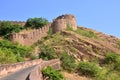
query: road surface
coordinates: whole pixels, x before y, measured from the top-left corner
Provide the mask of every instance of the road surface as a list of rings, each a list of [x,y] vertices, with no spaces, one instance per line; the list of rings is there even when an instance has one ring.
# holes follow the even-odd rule
[[[31,71],[35,68],[36,65],[30,67],[23,69],[22,69],[16,72],[8,74],[8,75],[2,78],[0,78],[0,80],[27,80],[27,77]]]

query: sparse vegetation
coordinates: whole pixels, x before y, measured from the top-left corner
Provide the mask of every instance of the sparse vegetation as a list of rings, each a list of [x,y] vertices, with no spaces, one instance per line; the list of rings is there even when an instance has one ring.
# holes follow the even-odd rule
[[[98,58],[96,57],[95,59],[95,57],[90,60],[90,63],[89,61],[85,62],[75,62],[75,60],[73,56],[68,54],[69,51],[70,53],[76,55],[74,54],[78,53],[79,49],[77,49],[74,45],[73,47],[74,42],[72,40],[71,36],[68,35],[68,36],[61,34],[63,33],[57,32],[59,33],[54,34],[49,37],[45,37],[45,38],[39,41],[40,42],[36,44],[40,46],[41,49],[43,46],[44,45],[49,46],[53,48],[54,48],[55,54],[57,54],[57,57],[59,57],[61,61],[61,66],[63,69],[64,70],[70,72],[77,72],[85,76],[92,78],[94,80],[119,80],[119,73],[120,75],[119,71],[120,67],[119,68],[120,63],[119,63],[120,61],[118,61],[119,59],[113,56],[111,57],[107,55],[106,56],[104,62],[106,63],[100,66],[99,63],[100,63]],[[89,46],[85,46],[86,50],[91,51],[93,51],[97,54],[95,55],[100,55],[101,53],[101,52],[97,47],[95,48],[94,49]],[[116,62],[116,64],[112,65],[110,65],[111,62],[114,63]],[[78,41],[82,43],[84,41]],[[116,53],[114,53],[112,54],[116,55]],[[77,63],[79,63],[78,65],[77,67]],[[119,57],[118,54],[117,57]],[[113,59],[118,59],[116,60]],[[75,44],[77,44],[76,42]]]
[[[40,50],[40,54],[38,57],[34,55],[35,54],[31,54],[28,52],[32,51],[31,47],[25,46],[21,46],[20,44],[16,43],[14,44],[9,41],[5,40],[1,40],[0,43],[0,64],[11,63],[20,62],[25,60],[25,58],[29,58],[32,60],[39,58],[37,57],[44,59],[45,60],[49,60],[53,59],[60,58],[61,62],[61,66],[63,70],[70,72],[76,72],[85,76],[90,77],[94,80],[120,80],[119,76],[120,74],[120,56],[115,53],[111,52],[107,53],[104,60],[103,59],[104,64],[100,64],[98,57],[95,58],[95,56],[90,59],[89,61],[82,62],[81,60],[80,62],[74,59],[74,57],[76,58],[80,58],[84,61],[84,56],[86,60],[90,57],[91,58],[92,51],[97,54],[94,55],[101,55],[102,51],[97,48],[97,46],[91,38],[95,38],[94,40],[98,38],[98,37],[94,32],[87,30],[80,29],[78,28],[75,32],[80,35],[85,36],[91,39],[90,42],[86,40],[82,39],[82,37],[78,38],[77,36],[72,35],[66,35],[65,33],[59,32],[52,34],[52,28],[50,28],[48,32],[48,36],[45,37],[40,40],[36,43],[37,47],[38,45]],[[47,24],[49,22],[44,18],[29,18],[26,23],[25,28],[22,27],[17,25],[14,25],[8,22],[0,22],[0,35],[6,37],[10,34],[12,33],[21,31],[22,29],[29,28],[40,28]],[[64,77],[59,73],[60,72],[55,70],[50,67],[49,67],[42,69],[42,72],[44,76],[44,78],[48,78],[50,80],[63,80]],[[70,25],[67,24],[66,32],[73,31]],[[116,42],[116,43],[119,49],[120,43],[120,41]],[[83,51],[80,49],[84,49]],[[108,51],[107,48],[106,51]],[[102,55],[102,56],[106,55],[103,53],[105,55]],[[87,54],[87,58],[86,56]]]
[[[67,26],[66,30],[71,31],[73,31],[72,27],[68,24],[67,25]]]
[[[110,64],[119,62],[119,57],[116,53],[110,52],[108,53],[107,54],[104,61],[106,65],[107,64]]]
[[[52,28],[49,28],[48,32],[47,33],[48,35],[46,36],[51,37],[52,35]]]
[[[78,66],[78,70],[80,74],[93,77],[98,75],[100,71],[100,67],[95,64],[96,63],[84,62],[80,62]]]
[[[110,52],[108,53],[107,54],[104,60],[105,64],[103,66],[102,64],[102,69],[100,73],[100,74],[95,77],[95,80],[102,80],[100,79],[105,80],[120,80],[119,76],[120,72],[119,74],[120,68],[119,64],[120,65],[119,61],[120,63],[120,58],[116,53]]]
[[[31,50],[32,52],[32,49],[31,48],[26,46],[22,46],[16,43],[17,44],[14,44],[7,40],[0,40],[0,64],[11,63],[19,62],[24,61],[24,58],[28,56],[26,55],[28,55]]]
[[[43,45],[40,47],[40,50],[41,52],[39,57],[45,60],[48,60],[57,58],[57,56],[54,50],[51,46]]]
[[[120,71],[120,56],[115,53],[110,52],[110,53],[107,54],[104,61],[107,67],[108,67],[113,70]]]
[[[95,32],[83,30],[78,28],[75,32],[78,34],[83,35],[81,36],[85,36],[91,38],[98,38],[96,34],[93,33]]]
[[[69,71],[67,72],[71,72],[74,71],[76,66],[74,58],[66,53],[65,51],[62,55],[61,53],[61,58],[60,59],[62,63],[61,64],[61,65],[63,69]]]

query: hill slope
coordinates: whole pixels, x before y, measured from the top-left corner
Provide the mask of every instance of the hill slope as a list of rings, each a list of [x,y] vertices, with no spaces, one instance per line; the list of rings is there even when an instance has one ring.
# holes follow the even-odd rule
[[[92,57],[96,57],[100,59],[100,60],[103,59],[108,52],[113,52],[119,54],[120,54],[120,50],[119,49],[120,45],[117,43],[120,41],[119,39],[114,37],[115,38],[112,38],[106,35],[101,33],[102,34],[102,38],[99,34],[98,36],[98,33],[88,29],[87,30],[80,28],[79,27],[77,31],[69,31],[71,30],[61,32],[61,33],[59,32],[55,34],[54,33],[51,37],[47,37],[39,41],[38,42],[41,48],[41,45],[45,45],[52,46],[54,48],[55,52],[59,54],[60,53],[64,52],[64,51],[68,52],[68,53],[76,58],[76,60],[80,61],[81,60],[91,60]],[[92,35],[93,36],[88,36],[88,35]],[[82,31],[82,35],[81,33]]]
[[[51,34],[51,33],[46,37],[38,41],[35,45],[36,46],[40,48],[40,53],[41,55],[43,50],[49,53],[50,54],[55,52],[57,56],[61,56],[62,53],[67,52],[67,54],[75,58],[76,63],[78,63],[80,61],[87,61],[96,63],[97,61],[97,65],[102,65],[105,63],[104,60],[107,54],[112,53],[117,54],[115,55],[120,55],[120,39],[113,36],[110,36],[97,31],[86,28],[81,27],[77,27],[79,28],[75,31],[74,31],[70,29],[65,30],[65,31],[55,33],[57,34]],[[110,78],[112,77],[109,76],[113,76],[114,79],[114,76],[112,75],[118,76],[120,73],[116,72],[115,73],[110,70],[112,73],[111,72],[108,76],[107,73],[109,70],[107,72],[107,67],[100,67],[105,69],[102,70],[102,75],[105,75],[106,79],[104,80],[115,80]],[[86,78],[81,76],[82,77],[74,76],[79,74],[73,73],[73,77],[70,77],[71,74],[64,72],[63,72],[66,78],[70,78],[66,80],[68,80],[74,78],[76,78],[76,80],[80,80],[77,78],[80,78],[84,80],[91,80],[90,78]],[[112,67],[110,65],[108,69]],[[118,79],[116,78],[116,80],[120,80]],[[53,49],[54,51],[51,50]],[[49,47],[49,51],[48,49]],[[53,53],[52,55],[54,55]],[[46,59],[45,57],[44,59]],[[107,78],[106,76],[107,74]]]

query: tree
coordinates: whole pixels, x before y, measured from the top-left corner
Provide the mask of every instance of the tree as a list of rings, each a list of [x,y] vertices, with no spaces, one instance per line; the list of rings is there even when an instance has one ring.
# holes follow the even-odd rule
[[[40,17],[42,18],[29,18],[26,23],[25,26],[25,27],[36,28],[41,28],[48,23],[48,20],[44,18]]]
[[[19,32],[24,28],[18,25],[14,25],[9,22],[0,22],[0,35],[2,36],[6,36],[14,32]]]

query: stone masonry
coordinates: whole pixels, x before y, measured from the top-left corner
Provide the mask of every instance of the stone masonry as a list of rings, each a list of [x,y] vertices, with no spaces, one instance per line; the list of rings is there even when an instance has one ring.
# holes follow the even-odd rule
[[[75,16],[74,16],[70,14],[65,14],[67,15],[62,15],[58,17],[54,20],[53,21],[52,26],[51,26],[53,29],[53,33],[58,32],[56,31],[61,31],[66,30],[67,26],[71,27],[74,31],[75,30],[77,29],[76,20]]]
[[[38,29],[26,30],[23,31],[19,33],[14,33],[10,35],[10,40],[13,42],[17,42],[23,45],[31,45],[36,42],[43,37],[47,36],[47,31],[48,31],[51,24],[47,24],[49,25],[45,25],[44,27]]]
[[[76,30],[77,29],[76,20],[75,16],[74,16],[70,14],[65,14],[67,15],[62,15],[53,20],[53,22],[46,25],[41,28],[37,29],[28,30],[24,30],[18,33],[14,33],[10,35],[10,40],[13,42],[17,42],[23,45],[31,45],[36,42],[43,37],[47,36],[47,33],[50,27],[52,28],[53,32],[54,33],[58,31],[62,31],[66,30],[66,29],[69,24],[69,28],[70,27],[74,30]],[[23,25],[25,23],[23,22],[19,23],[19,24]],[[13,25],[15,23],[16,24],[18,23],[14,22],[13,21]]]

